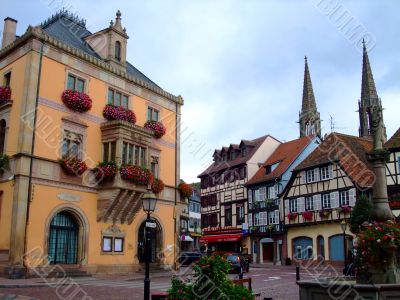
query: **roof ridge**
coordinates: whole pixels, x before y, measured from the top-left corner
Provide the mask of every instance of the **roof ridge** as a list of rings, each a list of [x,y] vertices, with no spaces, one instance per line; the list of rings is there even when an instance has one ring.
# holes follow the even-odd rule
[[[332,134],[339,136],[343,136],[357,139],[367,141],[371,141],[371,139],[366,137],[355,136],[353,135],[347,134],[336,132],[332,132]]]
[[[59,19],[63,17],[71,21],[87,30],[86,25],[86,19],[82,18],[81,18],[77,15],[71,12],[64,8],[63,8],[57,12],[53,15],[44,21],[40,23],[40,28],[44,28],[50,25]]]

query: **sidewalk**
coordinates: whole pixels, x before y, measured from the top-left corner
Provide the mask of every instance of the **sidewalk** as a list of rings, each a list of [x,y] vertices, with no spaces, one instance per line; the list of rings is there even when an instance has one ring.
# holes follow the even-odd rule
[[[0,294],[0,300],[37,300],[34,298],[28,297],[16,295],[10,295]]]

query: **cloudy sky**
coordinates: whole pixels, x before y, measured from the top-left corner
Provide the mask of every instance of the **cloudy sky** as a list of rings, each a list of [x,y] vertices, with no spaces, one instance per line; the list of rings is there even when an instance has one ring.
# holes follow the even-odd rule
[[[358,127],[357,102],[360,96],[362,58],[360,40],[364,35],[370,49],[370,59],[378,91],[385,108],[384,115],[389,137],[400,125],[398,114],[400,106],[400,57],[399,53],[400,21],[398,14],[400,6],[398,0],[374,1],[289,0],[285,1],[253,0],[189,0],[103,1],[51,0],[9,1],[1,0],[0,18],[8,16],[18,19],[18,33],[22,34],[29,24],[36,25],[64,6],[86,19],[88,28],[93,32],[104,29],[115,16],[117,9],[121,10],[124,25],[130,37],[128,44],[128,60],[167,91],[184,96],[181,176],[188,182],[194,181],[207,165],[215,148],[269,134],[281,140],[290,140],[298,137],[298,126],[296,122],[301,104],[304,62],[304,55],[308,58],[317,104],[323,120],[323,133],[330,133],[330,116],[333,116],[335,130],[350,134],[357,134]]]

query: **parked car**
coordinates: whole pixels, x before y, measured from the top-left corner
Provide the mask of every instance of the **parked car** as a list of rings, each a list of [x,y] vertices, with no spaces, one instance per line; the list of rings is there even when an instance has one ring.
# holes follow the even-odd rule
[[[179,260],[181,265],[186,266],[190,265],[198,261],[202,256],[203,255],[199,252],[191,252],[187,251],[189,252],[182,252],[180,256],[180,260]]]
[[[231,267],[231,273],[235,273],[237,274],[244,273],[244,272],[248,273],[250,268],[248,260],[245,258],[243,254],[231,253],[225,253],[223,257],[227,260]]]

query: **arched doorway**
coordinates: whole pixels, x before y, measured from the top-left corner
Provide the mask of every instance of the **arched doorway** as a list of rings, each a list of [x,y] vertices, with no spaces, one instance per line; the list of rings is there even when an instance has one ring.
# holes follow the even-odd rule
[[[162,246],[162,232],[160,224],[156,220],[152,219],[152,222],[156,224],[156,228],[150,228],[151,240],[151,258],[150,263],[156,263],[160,262],[160,253]],[[145,219],[139,227],[138,238],[138,243],[137,256],[140,263],[145,263],[145,241],[146,229],[145,225],[147,224]]]
[[[318,259],[321,260],[325,260],[325,246],[324,237],[322,236],[318,236],[317,239],[317,251]]]
[[[50,224],[49,232],[48,253],[50,263],[55,264],[77,264],[78,256],[78,245],[79,229],[79,225],[75,217],[71,213],[66,211],[62,211],[55,215],[52,220]]]

